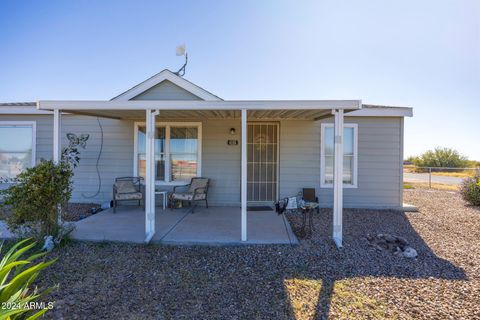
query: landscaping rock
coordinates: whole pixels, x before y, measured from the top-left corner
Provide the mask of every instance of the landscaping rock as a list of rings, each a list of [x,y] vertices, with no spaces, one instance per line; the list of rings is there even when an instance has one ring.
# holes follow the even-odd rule
[[[100,205],[95,203],[68,203],[67,207],[63,216],[64,221],[77,221],[88,217],[92,215],[93,214],[92,210],[93,208],[95,212],[100,209]]]
[[[385,234],[381,233],[373,237],[371,234],[367,234],[366,238],[376,249],[380,251],[382,250],[387,251],[395,255],[401,255],[405,257],[412,258],[417,257],[417,251],[411,247],[408,247],[408,243],[406,239],[402,237],[396,236],[389,234]]]
[[[417,256],[418,255],[416,250],[410,247],[406,247],[403,251],[402,254],[404,257],[409,258],[416,258]]]
[[[386,234],[385,236],[384,234],[384,238],[387,242],[394,243],[398,241],[398,238],[393,236],[389,234]]]
[[[344,236],[342,249],[338,250],[332,240],[332,212],[328,209],[321,209],[319,214],[314,214],[314,231],[311,237],[294,246],[257,245],[231,246],[177,246],[71,242],[54,250],[47,257],[59,259],[42,272],[36,282],[43,289],[58,283],[60,288],[41,298],[45,300],[63,300],[60,308],[47,312],[46,319],[118,319],[394,319],[480,319],[480,227],[479,210],[466,205],[457,193],[437,192],[416,189],[405,193],[405,201],[419,207],[420,213],[403,213],[361,209],[344,209]],[[370,240],[377,239],[378,234],[389,234],[397,238],[395,251],[391,253]],[[402,246],[414,248],[419,254],[416,259],[403,258]],[[294,231],[300,229],[302,222],[301,216],[287,215]],[[382,236],[382,243],[390,243]]]

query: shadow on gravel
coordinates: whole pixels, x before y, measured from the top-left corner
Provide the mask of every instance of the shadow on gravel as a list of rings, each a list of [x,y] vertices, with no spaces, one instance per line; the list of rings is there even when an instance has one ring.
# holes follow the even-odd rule
[[[52,253],[52,257],[60,258],[41,277],[40,282],[46,286],[58,283],[61,287],[46,298],[58,301],[51,317],[61,319],[292,319],[328,319],[331,305],[346,309],[347,314],[358,305],[358,294],[367,300],[367,307],[358,314],[358,318],[378,318],[376,312],[393,308],[380,308],[375,304],[376,298],[370,298],[368,279],[354,279],[366,277],[385,277],[409,279],[430,279],[467,280],[465,272],[448,261],[437,257],[410,224],[404,213],[369,210],[344,210],[344,248],[338,251],[331,240],[331,210],[324,209],[314,219],[316,229],[311,239],[304,240],[297,246],[232,246],[228,247],[143,245],[75,243]],[[365,239],[367,234],[388,233],[404,237],[418,252],[418,258],[413,260],[378,251]],[[392,295],[392,288],[380,283],[378,288],[380,297]],[[409,287],[399,294],[409,294]],[[369,283],[376,289],[377,284]]]
[[[306,261],[315,262],[315,265],[310,265],[302,278],[322,282],[315,313],[312,319],[328,319],[330,307],[334,292],[335,282],[352,278],[373,277],[387,277],[409,279],[429,279],[468,280],[465,271],[444,259],[437,257],[411,225],[406,216],[403,212],[356,209],[344,209],[344,247],[338,251],[330,237],[332,226],[332,211],[324,208],[314,219],[315,230],[313,236],[309,239],[301,239],[301,246],[311,248],[312,256],[305,255]],[[387,233],[403,237],[408,241],[410,246],[417,250],[419,256],[415,259],[411,259],[400,256],[396,256],[387,251],[380,251],[371,246],[366,238],[367,234],[378,234]],[[297,216],[289,216],[289,220],[296,235],[301,222]]]

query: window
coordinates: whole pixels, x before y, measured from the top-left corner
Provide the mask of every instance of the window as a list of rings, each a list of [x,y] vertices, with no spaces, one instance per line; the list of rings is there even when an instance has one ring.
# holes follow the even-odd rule
[[[200,164],[201,156],[201,123],[188,123],[176,122],[174,123],[157,123],[155,131],[155,180],[161,183],[170,183],[174,184],[189,181],[193,177],[201,175],[201,168]],[[142,123],[137,123],[135,131],[135,155],[134,174],[145,177],[146,167],[146,126]]]
[[[357,151],[358,129],[357,124],[344,124],[343,147],[343,182],[344,188],[357,188]],[[321,187],[333,187],[334,167],[334,125],[329,123],[322,123],[321,128]]]
[[[165,181],[165,127],[157,127],[155,130],[155,165],[154,163],[155,171],[155,179],[161,181]],[[146,167],[146,127],[142,125],[138,126],[137,133],[138,137],[137,152],[137,162],[138,166],[136,175],[143,177],[145,177]]]
[[[0,121],[0,178],[10,179],[14,178],[25,169],[35,165],[35,133],[36,129],[35,122]]]

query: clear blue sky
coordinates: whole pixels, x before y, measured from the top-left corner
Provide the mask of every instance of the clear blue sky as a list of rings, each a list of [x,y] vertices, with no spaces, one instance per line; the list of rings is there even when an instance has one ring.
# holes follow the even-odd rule
[[[33,101],[41,99],[109,99],[164,68],[177,69],[183,61],[174,54],[176,44],[186,43],[191,58],[185,77],[225,99],[362,99],[364,103],[409,106],[414,107],[414,118],[406,119],[405,136],[405,156],[413,155],[437,146],[453,147],[471,158],[480,159],[480,1],[405,1],[170,1],[2,1],[0,5],[0,102]]]

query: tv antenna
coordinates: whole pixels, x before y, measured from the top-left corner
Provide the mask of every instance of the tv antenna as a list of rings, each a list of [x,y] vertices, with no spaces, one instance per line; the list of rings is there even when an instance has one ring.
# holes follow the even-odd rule
[[[187,63],[188,63],[188,55],[186,51],[186,47],[185,44],[183,44],[176,47],[176,56],[185,56],[185,62],[183,65],[175,74],[179,76],[184,76]]]

